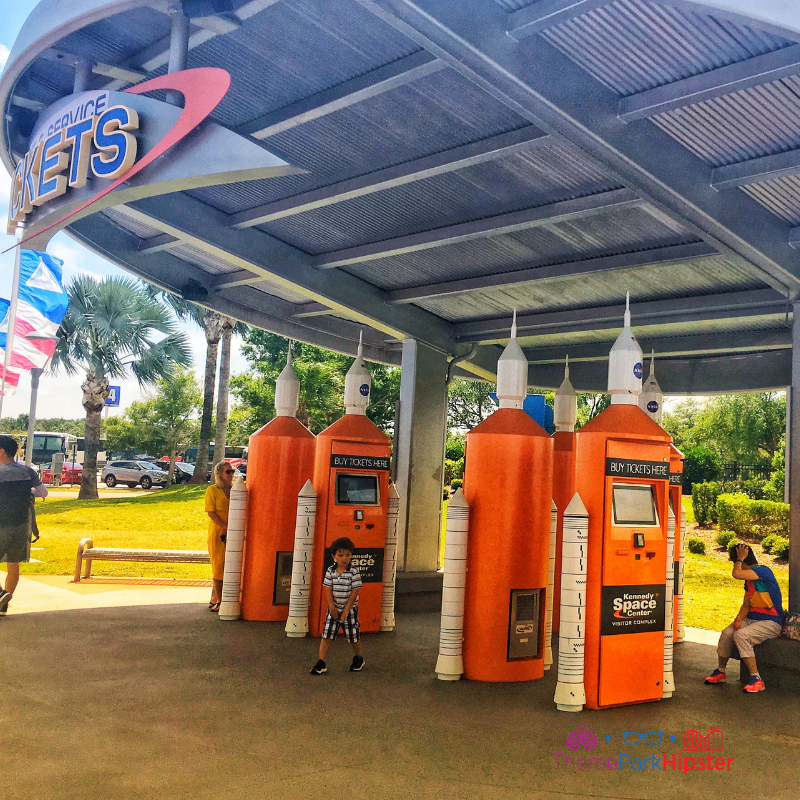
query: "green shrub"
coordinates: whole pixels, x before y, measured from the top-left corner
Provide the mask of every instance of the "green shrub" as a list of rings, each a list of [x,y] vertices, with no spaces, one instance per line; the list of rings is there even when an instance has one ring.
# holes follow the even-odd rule
[[[776,542],[772,546],[771,554],[777,558],[788,558],[789,550],[789,542],[788,538],[778,537]]]
[[[456,460],[446,459],[444,463],[444,485],[452,485],[452,481],[455,479],[463,479],[464,463],[463,458]]]
[[[782,538],[777,535],[773,533],[774,534],[770,534],[763,539],[761,543],[762,548],[765,552],[770,553],[772,548],[774,544]]]
[[[689,537],[687,540],[687,547],[690,553],[701,555],[705,554],[706,546],[704,540],[697,537]]]
[[[450,484],[452,491],[455,491],[463,486],[463,480],[460,478],[454,478]]]
[[[716,509],[717,498],[722,490],[722,484],[719,482],[707,482],[703,483],[695,483],[692,487],[692,507],[697,525],[706,526],[717,522],[717,507]]]
[[[752,500],[743,494],[720,494],[717,500],[717,516],[720,526],[735,533],[740,537],[749,535],[761,540],[772,533],[787,537],[789,529],[789,505],[765,500]]]
[[[717,533],[715,541],[718,545],[727,549],[730,545],[737,537],[733,531],[721,530]]]
[[[722,474],[722,460],[718,453],[704,445],[699,445],[695,447],[687,446],[683,448],[684,457],[683,474],[684,485],[690,489],[694,484],[718,480]]]

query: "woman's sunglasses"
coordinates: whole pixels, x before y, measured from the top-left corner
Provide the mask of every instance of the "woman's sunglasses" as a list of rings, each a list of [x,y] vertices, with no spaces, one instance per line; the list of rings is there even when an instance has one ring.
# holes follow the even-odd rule
[[[231,469],[227,470],[223,470],[223,474],[227,475],[231,475],[234,474],[235,471]]]

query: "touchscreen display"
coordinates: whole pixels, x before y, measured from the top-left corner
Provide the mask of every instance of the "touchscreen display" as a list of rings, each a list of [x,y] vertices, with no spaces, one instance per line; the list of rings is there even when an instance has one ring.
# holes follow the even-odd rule
[[[613,506],[614,524],[619,525],[633,525],[652,526],[658,523],[653,487],[648,485],[613,484]]]
[[[337,477],[337,505],[378,505],[378,477],[373,475],[356,475],[339,473]]]

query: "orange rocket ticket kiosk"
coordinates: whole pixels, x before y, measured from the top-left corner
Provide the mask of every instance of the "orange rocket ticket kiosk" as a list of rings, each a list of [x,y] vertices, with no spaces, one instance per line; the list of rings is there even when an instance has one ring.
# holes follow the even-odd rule
[[[585,681],[586,705],[593,709],[659,700],[663,694],[667,512],[670,466],[670,436],[635,405],[612,405],[577,432],[576,487],[589,513],[585,651]]]
[[[297,496],[303,485],[313,475],[315,436],[293,416],[279,416],[250,436],[248,467],[248,522],[242,584],[241,615],[244,620],[286,621],[288,614],[295,532]]]
[[[670,444],[670,473],[669,488],[670,500],[675,518],[674,572],[674,595],[676,599],[679,592],[679,571],[681,543],[685,534],[682,524],[683,467],[684,455],[674,444]],[[678,604],[675,600],[673,604],[674,623],[673,630],[677,637],[679,609]]]
[[[322,585],[325,570],[334,563],[329,553],[330,546],[337,538],[348,537],[354,542],[353,564],[359,569],[363,584],[359,597],[359,620],[362,632],[377,632],[380,626],[384,551],[387,524],[390,456],[390,439],[370,420],[362,414],[347,414],[317,436],[313,484],[317,494],[314,552],[309,610],[309,631],[312,636],[321,636],[327,607]]]

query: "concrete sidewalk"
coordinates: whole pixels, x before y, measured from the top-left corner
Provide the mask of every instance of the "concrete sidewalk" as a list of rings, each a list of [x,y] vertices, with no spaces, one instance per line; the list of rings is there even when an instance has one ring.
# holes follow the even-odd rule
[[[334,645],[327,675],[314,678],[307,673],[316,656],[317,641],[287,639],[279,623],[223,622],[206,610],[207,588],[199,602],[189,598],[190,589],[78,593],[41,584],[38,608],[67,601],[51,592],[74,595],[70,602],[96,605],[24,612],[26,581],[6,618],[0,620],[0,729],[9,734],[0,751],[3,800],[170,798],[251,798],[390,800],[394,798],[665,798],[796,798],[795,765],[800,755],[800,688],[791,687],[746,697],[735,680],[726,686],[706,687],[701,682],[716,657],[709,646],[690,642],[676,646],[676,696],[665,702],[571,715],[558,712],[552,702],[557,674],[552,669],[543,680],[524,684],[442,683],[433,676],[439,632],[437,614],[399,615],[396,633],[365,636],[366,670],[349,674],[350,650],[343,641]],[[586,725],[600,744],[587,757],[682,755],[682,736],[687,729],[721,728],[724,740],[723,758],[732,759],[730,771],[634,771],[557,771],[555,753],[571,755],[564,742],[578,724]],[[622,732],[663,732],[662,746],[625,746]],[[172,591],[169,604],[124,604],[129,594],[154,595]]]

